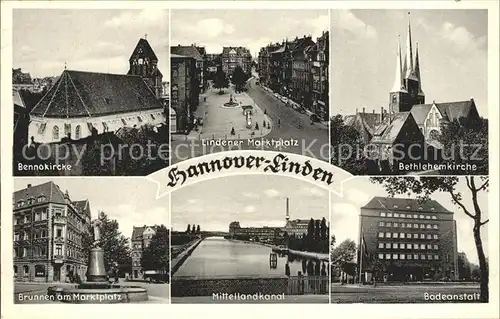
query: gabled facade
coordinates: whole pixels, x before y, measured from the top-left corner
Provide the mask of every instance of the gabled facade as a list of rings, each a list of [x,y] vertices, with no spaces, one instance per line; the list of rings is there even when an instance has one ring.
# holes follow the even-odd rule
[[[148,247],[153,237],[156,233],[156,226],[147,226],[145,225],[141,227],[133,227],[133,231],[131,240],[132,244],[132,249],[131,253],[132,261],[132,270],[131,279],[144,279],[144,270],[141,264],[141,260],[144,249]]]
[[[87,263],[82,242],[82,236],[89,231],[91,214],[88,200],[72,201],[67,191],[63,192],[54,182],[49,182],[38,185],[28,184],[26,188],[13,192],[13,227],[14,267],[14,280],[28,282],[64,282],[77,275],[84,281],[87,267]]]

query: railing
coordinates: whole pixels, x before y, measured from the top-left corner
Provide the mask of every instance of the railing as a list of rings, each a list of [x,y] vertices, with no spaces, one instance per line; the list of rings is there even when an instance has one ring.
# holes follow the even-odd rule
[[[329,276],[290,276],[288,282],[287,294],[290,295],[318,294],[327,294],[328,292]]]
[[[64,216],[57,216],[57,215],[53,217],[53,223],[58,224],[62,224],[66,223],[66,217]]]

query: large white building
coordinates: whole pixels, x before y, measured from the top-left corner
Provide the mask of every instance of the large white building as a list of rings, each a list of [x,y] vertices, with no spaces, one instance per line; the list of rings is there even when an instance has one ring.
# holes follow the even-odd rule
[[[122,127],[140,127],[146,125],[159,126],[166,123],[166,118],[164,114],[164,107],[161,101],[161,73],[157,68],[158,59],[146,39],[140,39],[130,59],[130,70],[127,75],[64,70],[57,82],[35,106],[30,113],[30,123],[28,129],[29,139],[39,143],[56,143],[66,136],[74,140],[86,138],[94,133],[115,132]]]

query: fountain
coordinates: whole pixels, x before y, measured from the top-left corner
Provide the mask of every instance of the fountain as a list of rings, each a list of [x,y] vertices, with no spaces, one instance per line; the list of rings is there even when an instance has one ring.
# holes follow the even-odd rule
[[[99,228],[103,216],[102,214],[95,220],[91,223],[94,230],[94,242],[91,249],[90,254],[88,269],[87,281],[70,288],[62,288],[54,286],[48,288],[47,295],[58,301],[69,303],[126,303],[144,301],[148,300],[147,289],[137,286],[124,286],[108,282],[104,265],[104,251],[101,245]]]
[[[230,96],[229,102],[224,103],[223,105],[226,107],[234,107],[239,106],[239,104],[233,100],[233,96],[231,93]]]

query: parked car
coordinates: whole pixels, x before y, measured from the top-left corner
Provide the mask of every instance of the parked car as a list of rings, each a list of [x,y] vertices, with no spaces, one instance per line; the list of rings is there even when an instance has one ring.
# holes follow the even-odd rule
[[[279,99],[280,99],[280,95],[278,93],[274,93],[274,96]]]
[[[286,104],[287,102],[288,104],[289,99],[286,97],[281,97],[281,101]]]
[[[199,125],[203,125],[203,118],[202,117],[198,117],[197,124]]]

